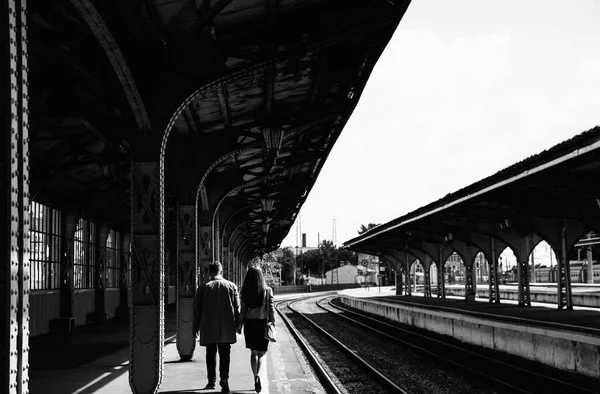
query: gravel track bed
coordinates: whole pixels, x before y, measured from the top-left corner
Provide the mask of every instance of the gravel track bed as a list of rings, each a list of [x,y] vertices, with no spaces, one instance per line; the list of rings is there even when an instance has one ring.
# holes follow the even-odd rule
[[[280,311],[284,313],[290,320],[302,336],[311,350],[316,356],[320,364],[331,377],[341,391],[346,394],[379,393],[390,393],[391,391],[387,388],[374,381],[371,376],[364,371],[357,367],[354,361],[346,356],[341,350],[327,339],[317,332],[306,322],[286,307],[280,307]],[[296,309],[301,302],[296,302],[293,306]],[[312,299],[310,302],[316,302]]]
[[[351,349],[390,379],[413,393],[499,393],[510,393],[506,389],[497,387],[479,377],[470,375],[466,372],[435,359],[403,347],[399,344],[331,313],[325,312],[316,305],[316,298],[294,303],[295,308],[304,314]]]
[[[389,328],[366,319],[349,314],[350,317],[389,334],[408,341],[446,358],[450,359],[466,367],[467,369],[491,376],[499,380],[533,393],[567,392],[571,394],[582,392],[573,387],[566,386],[559,382],[550,380],[544,377],[556,379],[582,387],[593,393],[600,393],[600,384],[598,380],[556,369],[527,359],[465,343],[450,337],[384,319],[379,316],[366,313],[366,315],[418,335],[423,335],[432,339],[426,341],[411,334],[400,332],[393,328]],[[459,350],[437,344],[435,340],[441,341],[493,360],[488,360],[472,355],[466,354]],[[332,304],[339,305],[350,310],[354,309],[340,303],[338,298],[334,298]],[[516,367],[541,375],[536,377],[529,372],[516,370],[510,366]],[[498,390],[511,390],[497,384]],[[455,368],[464,375],[464,369]],[[327,307],[327,303],[322,301],[321,305]],[[494,383],[480,377],[485,382]],[[361,310],[356,312],[364,314]],[[497,362],[504,363],[508,365],[503,365]]]

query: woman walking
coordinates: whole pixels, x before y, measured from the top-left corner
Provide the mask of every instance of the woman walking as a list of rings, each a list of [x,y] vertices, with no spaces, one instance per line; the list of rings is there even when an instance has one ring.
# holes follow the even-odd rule
[[[241,325],[237,328],[240,334],[243,325],[246,348],[251,349],[250,363],[254,378],[255,391],[259,393],[262,389],[260,376],[263,365],[264,357],[268,349],[268,340],[264,338],[265,329],[268,322],[274,322],[273,290],[266,285],[261,267],[255,266],[249,266],[241,291]]]

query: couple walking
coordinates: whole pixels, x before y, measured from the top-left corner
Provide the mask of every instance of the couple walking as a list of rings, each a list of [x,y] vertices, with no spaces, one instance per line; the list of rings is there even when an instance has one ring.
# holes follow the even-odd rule
[[[264,361],[264,357],[268,349],[268,340],[264,338],[264,334],[267,322],[274,322],[273,292],[271,288],[266,286],[262,270],[257,266],[250,266],[245,277],[241,293],[241,309],[239,300],[237,286],[222,277],[222,266],[220,262],[216,261],[209,264],[209,280],[198,288],[194,301],[194,310],[193,331],[195,336],[199,334],[200,345],[206,347],[206,359],[208,383],[204,389],[214,389],[216,382],[216,357],[218,351],[219,357],[219,368],[221,393],[229,393],[229,373],[231,344],[236,343],[236,331],[241,334],[243,327],[246,347],[251,350],[250,363],[254,378],[255,391],[259,393],[262,389],[262,383],[260,377]]]

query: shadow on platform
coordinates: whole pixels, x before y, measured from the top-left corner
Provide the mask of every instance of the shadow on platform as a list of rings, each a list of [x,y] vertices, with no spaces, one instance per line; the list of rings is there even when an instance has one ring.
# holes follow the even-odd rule
[[[113,318],[103,325],[89,325],[78,327],[73,334],[68,335],[60,334],[48,334],[30,338],[30,355],[29,388],[31,394],[59,392],[63,393],[92,394],[129,371],[129,320],[127,316]],[[176,313],[174,308],[165,308],[165,338],[172,337],[176,331]],[[60,381],[60,387],[53,386]]]

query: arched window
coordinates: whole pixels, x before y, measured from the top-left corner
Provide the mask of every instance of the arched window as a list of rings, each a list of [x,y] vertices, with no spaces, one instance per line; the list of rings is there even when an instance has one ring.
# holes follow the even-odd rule
[[[30,208],[30,242],[29,240],[30,252],[29,257],[31,270],[30,273],[30,288],[33,290],[56,289],[60,288],[60,267],[61,257],[60,253],[61,243],[61,215],[59,211],[34,201],[32,201]]]

